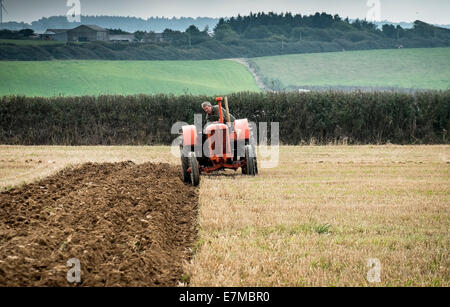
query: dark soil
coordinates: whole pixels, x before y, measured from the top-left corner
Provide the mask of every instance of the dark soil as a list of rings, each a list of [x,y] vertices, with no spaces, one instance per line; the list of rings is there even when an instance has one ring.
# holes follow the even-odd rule
[[[56,174],[41,181],[0,193],[0,286],[175,286],[183,277],[182,263],[191,257],[191,250],[197,235],[197,214],[198,194],[196,189],[181,182],[179,167],[167,164],[146,164],[137,165],[131,162],[97,164],[89,163],[78,167],[65,169]],[[81,283],[69,283],[65,277],[70,268],[65,263],[71,258],[79,258],[81,266]]]

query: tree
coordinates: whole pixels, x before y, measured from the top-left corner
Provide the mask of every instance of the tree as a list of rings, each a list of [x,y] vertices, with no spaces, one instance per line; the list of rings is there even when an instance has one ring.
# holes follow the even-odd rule
[[[399,39],[404,36],[404,34],[405,30],[399,25],[397,25],[396,30],[396,38]]]
[[[395,26],[391,24],[384,24],[382,27],[382,31],[385,36],[391,38],[396,38],[397,34],[397,32]]]
[[[418,20],[417,19],[414,23],[413,31],[416,35],[424,37],[434,37],[434,26]]]
[[[215,27],[214,32],[214,38],[221,41],[228,41],[235,40],[239,39],[239,35],[233,30],[229,24],[225,23],[220,24],[220,23]]]
[[[108,30],[109,34],[117,35],[126,34],[131,34],[128,32],[124,31],[121,29],[120,28],[116,29],[109,28],[105,30]]]
[[[186,34],[181,32],[182,31],[174,31],[170,29],[165,29],[162,34],[163,38],[163,40],[172,44],[177,45],[186,45],[187,41],[186,38]]]
[[[34,30],[30,29],[22,29],[24,30],[20,30],[19,33],[21,35],[24,37],[29,37],[33,35],[34,35]]]
[[[199,35],[200,34],[200,30],[194,25],[192,25],[188,27],[185,32],[193,36]]]
[[[147,33],[143,31],[136,31],[134,34],[136,39],[139,41],[140,41],[145,38],[145,37]]]
[[[327,28],[331,26],[333,22],[333,16],[328,14],[324,13],[321,14],[317,12],[316,14],[312,16],[312,27],[321,28]]]
[[[259,26],[255,27],[250,27],[244,32],[244,36],[247,38],[252,39],[259,39],[266,38],[270,36],[270,32],[268,30],[266,26]]]
[[[297,27],[293,29],[292,30],[290,34],[290,38],[291,37],[297,40],[303,40],[305,36],[306,32],[306,29],[304,28]]]
[[[201,31],[209,36],[209,31],[210,33],[209,27],[207,24],[204,28],[204,29],[205,30]]]
[[[187,37],[189,47],[193,44],[198,44],[210,38],[209,34],[207,32],[208,28],[204,29],[207,31],[200,31],[195,25],[191,25],[186,29],[185,33]]]

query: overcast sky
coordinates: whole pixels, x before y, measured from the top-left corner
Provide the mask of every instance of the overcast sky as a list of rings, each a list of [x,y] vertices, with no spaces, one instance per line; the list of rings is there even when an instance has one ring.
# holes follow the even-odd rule
[[[369,8],[366,3],[380,1],[380,20],[387,20],[395,22],[420,20],[435,24],[450,24],[450,0],[445,0],[79,0],[81,4],[81,15],[108,15],[131,16],[146,18],[153,16],[175,17],[199,17],[213,17],[234,16],[238,14],[245,15],[250,12],[267,11],[284,12],[289,11],[293,13],[310,14],[319,11],[351,18],[366,18]],[[68,12],[67,0],[2,0],[8,12],[4,17],[4,21],[21,21],[30,22],[45,16],[64,15]]]

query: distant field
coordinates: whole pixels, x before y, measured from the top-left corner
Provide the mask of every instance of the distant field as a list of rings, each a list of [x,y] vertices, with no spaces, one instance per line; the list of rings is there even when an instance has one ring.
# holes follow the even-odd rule
[[[49,40],[30,40],[10,39],[0,39],[0,44],[6,44],[25,45],[40,45],[59,44],[64,44],[64,42],[55,41]]]
[[[450,48],[422,48],[420,49],[402,49],[359,51],[291,55],[253,58],[253,60],[259,67],[263,75],[267,77],[280,80],[284,86],[346,86],[391,87],[426,89],[450,89]]]
[[[142,94],[167,93],[180,94],[187,93],[212,95],[240,91],[259,91],[254,79],[244,66],[234,62],[222,60],[207,61],[85,61],[41,61],[37,62],[7,61],[0,61],[0,95],[16,94],[30,96],[47,96],[62,95],[71,96],[109,94]]]

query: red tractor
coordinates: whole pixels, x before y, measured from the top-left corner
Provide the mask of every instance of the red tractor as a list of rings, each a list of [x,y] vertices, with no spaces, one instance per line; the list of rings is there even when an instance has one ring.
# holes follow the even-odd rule
[[[196,130],[196,125],[187,125],[182,127],[182,139],[180,144],[182,168],[182,174],[184,182],[197,186],[200,181],[200,173],[209,173],[225,169],[231,169],[236,170],[241,168],[242,174],[255,176],[258,172],[257,162],[255,148],[249,124],[247,119],[238,119],[231,123],[230,120],[227,97],[225,97],[226,116],[228,122],[224,123],[224,118],[222,110],[222,96],[215,99],[218,103],[220,120],[206,126],[203,133]]]

